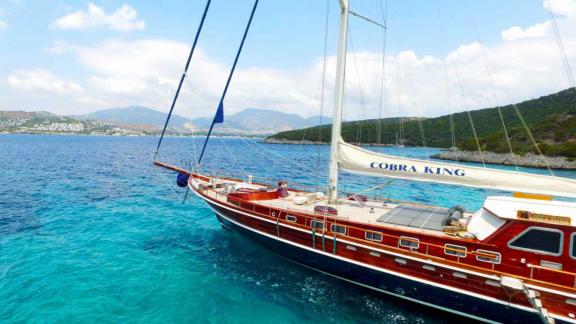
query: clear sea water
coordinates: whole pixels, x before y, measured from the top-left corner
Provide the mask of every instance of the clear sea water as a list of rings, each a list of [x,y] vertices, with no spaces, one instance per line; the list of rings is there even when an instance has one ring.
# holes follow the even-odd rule
[[[184,190],[175,187],[175,174],[151,166],[151,156],[157,140],[151,137],[99,137],[77,136],[0,135],[0,323],[36,322],[51,323],[101,322],[110,323],[287,323],[318,322],[443,323],[461,319],[348,284],[290,263],[230,232],[222,229],[206,205],[191,195],[183,202]],[[320,186],[325,183],[328,146],[269,145],[242,139],[215,139],[210,142],[205,160],[205,171],[223,171],[229,174],[250,174]],[[388,186],[385,194],[391,197],[449,206],[456,202],[470,209],[478,208],[486,195],[495,193],[475,189],[397,181]],[[167,138],[158,159],[181,165],[190,165],[201,139]],[[347,190],[357,192],[379,184],[384,180],[343,175],[342,179]],[[390,153],[423,158],[438,150],[418,148],[385,148]],[[564,176],[576,177],[575,172],[558,172]]]

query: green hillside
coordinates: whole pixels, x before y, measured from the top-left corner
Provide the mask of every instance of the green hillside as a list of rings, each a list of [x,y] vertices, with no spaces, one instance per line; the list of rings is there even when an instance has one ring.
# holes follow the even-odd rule
[[[546,154],[560,156],[575,156],[576,149],[576,90],[568,89],[557,93],[526,101],[516,105],[537,140],[541,145]],[[427,146],[449,148],[452,144],[450,126],[450,115],[424,119],[411,118],[403,120],[405,146],[423,146],[420,128],[421,124]],[[345,140],[352,143],[368,144],[370,143],[395,144],[397,135],[400,131],[401,124],[399,118],[390,118],[380,120],[381,130],[378,138],[378,119],[343,123],[342,134]],[[484,150],[504,153],[509,152],[497,108],[486,108],[470,112],[477,133]],[[534,152],[535,150],[512,105],[501,107],[504,120],[512,141],[513,147],[516,153]],[[303,140],[329,142],[332,129],[328,126],[314,127],[292,131],[283,132],[273,135],[268,139],[298,141]],[[459,148],[467,150],[476,150],[476,144],[467,111],[453,114],[456,143]]]

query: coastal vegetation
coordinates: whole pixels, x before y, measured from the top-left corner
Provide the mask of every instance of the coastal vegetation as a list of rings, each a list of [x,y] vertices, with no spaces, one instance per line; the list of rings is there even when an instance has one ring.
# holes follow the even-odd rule
[[[465,151],[477,151],[478,147],[474,135],[475,129],[481,150],[499,153],[509,153],[510,151],[498,110],[494,107],[430,118],[388,118],[345,122],[342,126],[342,136],[346,142],[361,144],[423,146],[449,148],[453,146],[451,124],[453,125],[456,148]],[[539,152],[529,136],[533,136],[544,155],[576,158],[576,89],[572,88],[553,94],[511,105],[500,107],[513,152],[519,155]],[[331,136],[331,125],[325,125],[278,133],[267,138],[268,142],[298,142],[302,141],[328,143]],[[522,118],[531,132],[526,132]]]

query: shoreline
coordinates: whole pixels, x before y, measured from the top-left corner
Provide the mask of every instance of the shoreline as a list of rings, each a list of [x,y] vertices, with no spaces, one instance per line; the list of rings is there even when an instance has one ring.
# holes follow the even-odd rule
[[[528,153],[524,155],[513,155],[509,153],[505,154],[490,152],[483,152],[484,163],[488,164],[524,167],[547,169],[548,167],[544,159],[540,156],[532,153]],[[477,163],[482,165],[482,159],[478,152],[464,151],[454,151],[446,149],[442,152],[429,156],[435,159],[451,161]],[[565,157],[545,157],[548,164],[551,169],[568,170],[576,170],[576,160],[572,161]],[[329,145],[329,143],[323,142],[300,140],[266,139],[262,142],[269,144],[309,145]],[[394,147],[394,145],[381,145],[368,143],[364,143],[360,146],[371,146]]]
[[[487,152],[483,152],[482,156],[485,164],[491,164],[511,166],[526,167],[547,169],[549,165],[550,169],[571,170],[576,170],[576,160],[572,161],[565,157],[548,157],[544,160],[541,156],[532,153],[528,153],[524,155],[513,155],[509,153],[504,154],[500,153]],[[464,151],[453,151],[447,150],[431,156],[431,157],[436,159],[463,162],[469,162],[482,164],[482,158],[478,152]]]
[[[89,136],[112,137],[159,137],[161,134],[124,134],[114,133],[110,134],[102,133],[75,133],[53,132],[6,132],[0,131],[0,135],[40,135],[63,136]],[[210,137],[217,138],[238,138],[260,140],[264,139],[264,137],[249,136],[235,135],[230,135],[214,134]],[[178,138],[206,137],[206,134],[192,134],[188,135],[168,134],[163,137]]]
[[[277,144],[300,145],[330,145],[330,143],[326,142],[315,141],[301,140],[288,140],[280,139],[264,138],[262,142],[266,143],[267,144]],[[366,143],[361,143],[363,144],[359,144],[359,146],[363,146],[384,147],[394,147],[395,145],[388,144]]]

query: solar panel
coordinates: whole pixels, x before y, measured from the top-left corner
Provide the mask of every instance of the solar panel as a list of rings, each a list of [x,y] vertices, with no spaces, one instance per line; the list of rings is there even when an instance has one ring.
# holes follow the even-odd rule
[[[412,227],[433,230],[442,231],[445,224],[449,216],[448,209],[442,208],[429,208],[414,206],[407,206],[401,205],[384,214],[377,219],[378,222]]]

